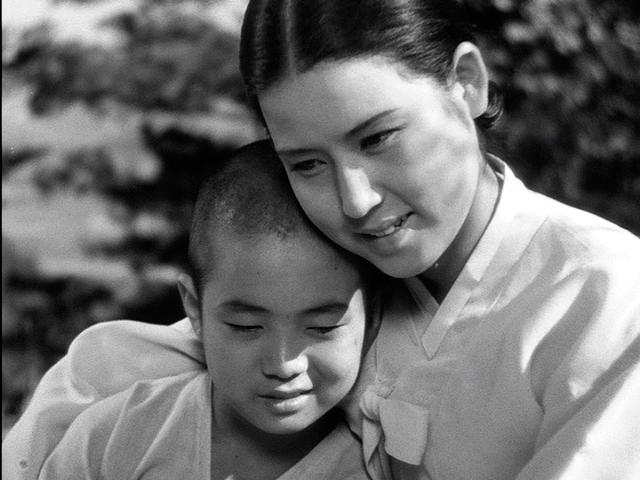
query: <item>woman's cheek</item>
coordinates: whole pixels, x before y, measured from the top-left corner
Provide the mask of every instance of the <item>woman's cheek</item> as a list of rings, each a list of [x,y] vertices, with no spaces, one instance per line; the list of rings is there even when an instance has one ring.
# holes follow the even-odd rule
[[[331,234],[326,229],[331,230],[337,215],[339,215],[339,206],[336,201],[330,193],[330,189],[326,188],[311,187],[308,185],[302,185],[298,182],[292,182],[292,188],[297,199],[303,210],[312,222],[326,234]]]
[[[307,215],[307,216],[311,217],[312,211],[312,204],[311,200],[312,196],[307,189],[304,184],[296,180],[293,176],[289,176],[289,181],[295,196],[298,202]]]

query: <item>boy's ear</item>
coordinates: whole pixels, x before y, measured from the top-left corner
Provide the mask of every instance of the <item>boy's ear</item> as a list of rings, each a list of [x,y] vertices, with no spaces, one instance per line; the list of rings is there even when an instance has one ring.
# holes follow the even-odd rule
[[[201,335],[202,322],[199,297],[198,297],[192,277],[186,274],[180,274],[178,278],[177,285],[182,302],[184,310],[190,321],[193,329],[197,336]]]
[[[480,51],[477,46],[469,42],[462,42],[456,48],[453,55],[453,80],[455,87],[461,89],[464,101],[467,105],[472,117],[474,119],[485,113],[488,105],[488,75],[486,67]]]

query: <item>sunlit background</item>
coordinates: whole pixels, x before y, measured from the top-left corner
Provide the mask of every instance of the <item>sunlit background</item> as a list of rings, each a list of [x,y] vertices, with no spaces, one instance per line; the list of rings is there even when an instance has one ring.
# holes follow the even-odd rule
[[[43,372],[64,353],[74,335],[94,323],[123,317],[164,324],[180,319],[182,313],[174,282],[185,262],[187,233],[193,197],[205,165],[225,158],[230,150],[263,134],[247,110],[237,69],[237,46],[245,0],[118,0],[106,1],[2,0],[2,394],[3,432],[16,420]],[[491,148],[508,161],[530,187],[613,220],[636,234],[640,232],[640,10],[638,1],[603,0],[467,0],[475,22],[484,33],[481,42],[494,79],[504,88],[506,115],[491,142]]]

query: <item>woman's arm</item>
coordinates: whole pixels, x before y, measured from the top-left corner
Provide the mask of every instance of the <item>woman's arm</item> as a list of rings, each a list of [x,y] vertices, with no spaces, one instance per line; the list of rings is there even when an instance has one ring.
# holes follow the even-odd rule
[[[628,362],[616,376],[603,383],[593,397],[567,419],[552,436],[536,452],[534,456],[518,476],[516,480],[562,480],[585,479],[603,480],[607,479],[626,480],[640,479],[640,365],[637,352],[640,347],[640,342],[634,345],[635,353],[629,352],[628,359],[621,359],[621,363]]]
[[[187,319],[170,326],[162,326],[130,321],[116,321],[97,324],[84,331],[73,341],[66,356],[51,368],[41,380],[25,412],[3,441],[2,452],[2,477],[19,480],[36,479],[45,460],[56,446],[76,417],[90,406],[101,400],[124,390],[137,381],[175,375],[185,372],[204,368],[204,358],[200,343],[192,332]]]
[[[636,268],[638,256],[627,252],[624,261],[617,265],[611,260],[604,267],[587,269],[590,273],[572,307],[575,312],[548,334],[543,344],[539,345],[532,361],[532,385],[542,409],[543,419],[538,434],[533,456],[516,480],[570,480],[579,478],[629,480],[640,478],[640,304],[637,287],[640,283],[640,272]]]

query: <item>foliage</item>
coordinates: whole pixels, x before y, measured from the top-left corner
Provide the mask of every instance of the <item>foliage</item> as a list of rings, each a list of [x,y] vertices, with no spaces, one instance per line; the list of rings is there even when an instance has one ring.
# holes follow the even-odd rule
[[[187,234],[193,200],[204,170],[215,162],[224,161],[233,148],[255,136],[255,125],[241,101],[243,93],[237,66],[237,32],[220,22],[225,2],[189,1],[140,1],[138,8],[128,9],[102,21],[102,27],[116,33],[114,43],[99,44],[57,39],[52,24],[29,29],[7,52],[3,41],[3,85],[24,84],[31,85],[30,109],[43,117],[78,103],[106,113],[115,110],[138,118],[140,143],[154,159],[154,168],[145,170],[136,167],[143,152],[134,152],[129,158],[120,158],[116,146],[101,143],[66,152],[62,157],[44,160],[51,153],[38,146],[22,149],[7,148],[3,152],[3,179],[28,162],[34,163],[32,181],[45,196],[69,188],[81,195],[88,193],[101,195],[110,205],[114,224],[121,234],[87,243],[87,253],[127,261],[132,275],[124,287],[105,280],[40,271],[36,262],[29,259],[3,266],[3,335],[3,417],[17,413],[43,371],[62,355],[73,337],[95,322],[125,317],[156,323],[170,323],[184,316],[174,283],[159,279],[156,271],[169,268],[176,271],[186,266]],[[20,248],[3,237],[3,260],[21,257]],[[3,40],[10,35],[3,30]]]
[[[43,114],[74,101],[80,101],[97,108],[114,101],[147,111],[162,109],[175,112],[210,111],[212,101],[222,94],[239,101],[243,96],[236,58],[238,34],[218,27],[212,17],[209,1],[183,1],[175,2],[144,0],[138,9],[122,11],[111,18],[105,18],[101,27],[117,32],[116,40],[106,44],[83,43],[65,39],[57,42],[44,28],[38,36],[30,31],[24,50],[17,50],[4,67],[19,71],[24,80],[34,87],[30,106],[35,112]]]
[[[480,29],[495,32],[486,39],[488,61],[499,84],[504,85],[506,116],[500,134],[509,161],[533,188],[569,203],[597,213],[640,234],[640,10],[636,1],[563,0],[559,1],[533,0],[522,1],[508,0],[477,1],[467,0],[475,14]]]

